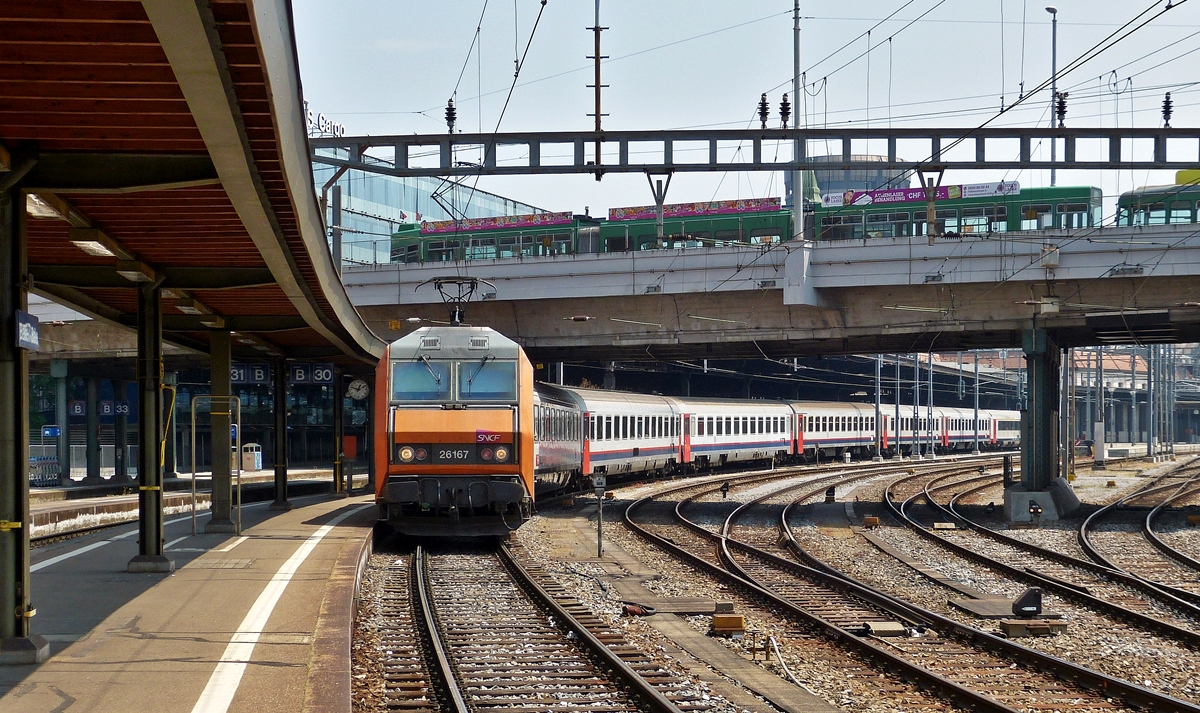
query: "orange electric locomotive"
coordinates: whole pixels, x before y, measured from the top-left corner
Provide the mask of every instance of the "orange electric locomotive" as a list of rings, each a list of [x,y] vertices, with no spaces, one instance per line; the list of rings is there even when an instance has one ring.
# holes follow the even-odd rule
[[[488,328],[454,326],[422,328],[390,344],[376,372],[375,427],[376,493],[381,518],[400,534],[419,536],[482,536],[503,534],[518,527],[531,516],[534,492],[533,393],[533,367],[517,343]]]

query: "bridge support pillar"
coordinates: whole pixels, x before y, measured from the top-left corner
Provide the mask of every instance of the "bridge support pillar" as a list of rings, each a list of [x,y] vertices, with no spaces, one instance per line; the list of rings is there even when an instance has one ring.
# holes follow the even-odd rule
[[[27,270],[25,197],[20,188],[20,178],[31,164],[6,176],[0,174],[0,331],[0,519],[4,526],[0,528],[0,664],[31,664],[46,661],[50,649],[44,638],[30,635],[30,619],[34,612],[30,604],[28,447],[29,417],[28,389],[29,375],[28,355],[17,343],[17,311],[27,309]],[[18,169],[15,159],[12,168]]]
[[[1059,473],[1059,398],[1062,351],[1043,329],[1031,329],[1023,333],[1023,347],[1027,364],[1028,384],[1027,408],[1021,414],[1021,476],[1019,484],[1005,489],[1004,500],[1007,519],[1014,522],[1052,521],[1078,507],[1079,501]]]
[[[100,381],[98,377],[92,376],[86,378],[86,444],[85,448],[86,466],[85,484],[97,484],[102,482],[101,473],[101,451],[99,439],[100,424],[99,417],[99,397]]]
[[[270,510],[281,511],[291,510],[292,506],[287,497],[287,464],[288,454],[287,431],[287,396],[288,376],[287,363],[282,359],[277,359],[273,366],[274,374],[273,394],[274,416],[274,500],[270,506]]]
[[[136,374],[138,386],[139,424],[138,434],[139,520],[139,554],[131,559],[126,567],[129,572],[140,573],[150,572],[165,573],[174,571],[174,562],[165,556],[163,536],[163,505],[161,457],[162,419],[162,324],[161,293],[158,283],[147,283],[138,288],[137,349]]]
[[[236,533],[236,526],[231,517],[232,499],[231,415],[235,409],[228,398],[216,399],[212,401],[210,413],[212,478],[212,516],[205,528],[205,533]],[[227,330],[210,331],[210,351],[211,359],[210,374],[211,394],[215,397],[227,397],[231,395],[231,335]]]

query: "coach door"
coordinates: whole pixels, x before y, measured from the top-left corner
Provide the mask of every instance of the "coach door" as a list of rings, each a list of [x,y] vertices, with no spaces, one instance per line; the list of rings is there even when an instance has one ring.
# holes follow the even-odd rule
[[[593,417],[588,411],[582,414],[582,427],[581,431],[582,435],[581,451],[582,455],[582,467],[581,474],[585,476],[591,474],[590,451],[591,440],[594,436],[594,430],[596,425]]]
[[[681,463],[690,463],[692,460],[691,447],[691,427],[692,415],[684,413],[682,417],[681,461]]]
[[[950,442],[949,435],[949,429],[950,419],[947,417],[942,417],[942,443],[943,447],[949,447]]]
[[[794,414],[794,424],[793,455],[803,456],[805,445],[805,435],[804,431],[805,421],[805,416],[802,414]]]

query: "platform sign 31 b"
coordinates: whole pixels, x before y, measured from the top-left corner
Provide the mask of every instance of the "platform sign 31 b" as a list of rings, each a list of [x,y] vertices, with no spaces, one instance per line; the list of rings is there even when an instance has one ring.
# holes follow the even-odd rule
[[[266,384],[270,383],[271,371],[271,367],[269,363],[233,363],[231,367],[230,375],[232,384]]]

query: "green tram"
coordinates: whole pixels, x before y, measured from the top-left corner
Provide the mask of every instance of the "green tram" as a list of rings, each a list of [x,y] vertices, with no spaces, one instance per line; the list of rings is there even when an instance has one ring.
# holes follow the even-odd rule
[[[1146,186],[1121,194],[1118,200],[1117,213],[1117,226],[1130,226],[1196,223],[1200,209],[1200,171],[1194,170],[1177,171],[1175,185]]]
[[[782,209],[779,198],[664,205],[663,238],[659,239],[653,207],[619,208],[610,210],[607,219],[567,213],[429,222],[404,226],[391,237],[391,262],[415,263],[748,245],[763,246],[784,242],[794,234],[791,210]],[[1016,189],[1005,195],[974,196],[971,190],[1000,184],[943,187],[935,208],[944,236],[1046,229],[1068,229],[1098,226],[1101,218],[1101,190],[1092,186]],[[926,204],[924,199],[883,202],[866,205],[853,202],[881,191],[851,196],[851,205],[825,205],[814,209],[810,226],[818,241],[926,235]],[[906,195],[922,189],[902,189]]]
[[[619,208],[610,210],[608,219],[565,213],[431,222],[406,226],[393,234],[391,242],[391,262],[431,262],[706,247],[719,247],[737,244],[761,245],[781,242],[790,238],[792,222],[791,210],[782,210],[779,198],[664,205],[663,238],[659,240],[654,207]]]
[[[964,235],[1051,229],[1072,229],[1099,226],[1102,214],[1102,191],[1094,186],[1029,188],[998,195],[972,195],[1003,184],[981,184],[977,186],[949,186],[940,190],[949,197],[935,202],[936,220],[944,236],[951,237]],[[826,200],[824,206],[815,209],[816,240],[831,240],[919,236],[928,234],[926,203],[924,199],[871,202],[865,205],[853,201],[853,194],[847,194],[848,200]],[[859,195],[900,194],[896,198],[909,198],[921,194],[922,188],[867,192]]]

